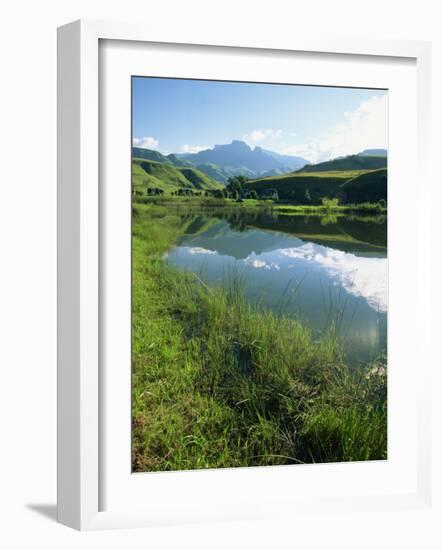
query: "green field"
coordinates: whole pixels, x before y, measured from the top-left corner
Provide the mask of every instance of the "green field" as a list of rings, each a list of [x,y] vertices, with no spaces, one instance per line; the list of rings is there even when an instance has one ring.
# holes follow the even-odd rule
[[[387,172],[385,168],[378,170],[345,170],[341,171],[297,172],[248,181],[245,185],[245,189],[253,189],[258,192],[267,189],[276,189],[281,200],[303,205],[319,205],[323,198],[338,198],[343,202],[363,203],[370,202],[377,202],[382,199],[386,200],[387,192]]]
[[[182,211],[154,205],[139,205],[133,207],[132,371],[133,419],[132,461],[134,471],[150,471],[378,459],[386,459],[387,423],[386,369],[382,360],[352,372],[344,363],[340,343],[332,330],[319,336],[313,334],[297,320],[285,318],[247,302],[243,295],[240,275],[232,273],[226,287],[208,287],[197,275],[175,269],[164,262],[164,254],[185,231],[194,234],[207,228],[190,226],[192,218]],[[180,185],[184,174],[179,170],[181,175],[165,181],[150,173],[170,189]],[[146,185],[139,180],[146,177],[140,162],[135,162],[137,185]]]
[[[327,172],[334,171],[365,170],[375,170],[387,167],[387,157],[383,156],[369,155],[371,156],[352,155],[341,158],[337,158],[327,161],[315,164],[305,166],[298,172],[319,172],[323,171]]]

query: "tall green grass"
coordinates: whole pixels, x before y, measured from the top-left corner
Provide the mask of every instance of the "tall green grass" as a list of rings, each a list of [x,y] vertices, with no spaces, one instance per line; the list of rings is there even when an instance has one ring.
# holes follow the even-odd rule
[[[344,365],[339,341],[332,330],[317,338],[300,322],[271,312],[244,299],[240,274],[233,272],[224,286],[208,287],[203,279],[191,273],[176,270],[164,261],[164,254],[186,229],[189,219],[157,206],[135,206],[133,217],[133,330],[132,353],[133,427],[132,458],[134,471],[150,471],[299,463],[383,459],[387,452],[386,370],[380,362],[353,373]]]

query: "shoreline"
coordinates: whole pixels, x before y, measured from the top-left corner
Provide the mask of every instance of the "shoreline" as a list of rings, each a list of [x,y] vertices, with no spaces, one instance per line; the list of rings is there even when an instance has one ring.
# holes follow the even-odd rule
[[[258,200],[254,199],[244,199],[241,203],[231,199],[221,199],[202,197],[165,197],[137,197],[133,204],[135,205],[178,206],[209,208],[216,207],[238,209],[250,209],[267,210],[284,214],[317,215],[326,215],[330,214],[335,215],[362,214],[360,213],[387,215],[387,207],[374,203],[368,203],[341,205],[334,206],[312,205],[301,205],[288,203]]]

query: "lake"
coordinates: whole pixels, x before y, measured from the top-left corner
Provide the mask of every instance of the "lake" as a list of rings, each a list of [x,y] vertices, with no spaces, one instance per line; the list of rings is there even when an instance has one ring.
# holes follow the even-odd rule
[[[167,261],[180,269],[190,270],[212,285],[223,284],[232,273],[239,274],[246,298],[261,307],[270,308],[278,314],[298,318],[309,326],[316,334],[333,328],[342,340],[346,359],[351,366],[365,363],[386,353],[387,339],[388,277],[387,242],[387,225],[385,216],[307,216],[276,214],[270,212],[248,212],[239,208],[229,211],[186,212],[181,215],[186,222],[186,230],[175,247],[167,253]]]

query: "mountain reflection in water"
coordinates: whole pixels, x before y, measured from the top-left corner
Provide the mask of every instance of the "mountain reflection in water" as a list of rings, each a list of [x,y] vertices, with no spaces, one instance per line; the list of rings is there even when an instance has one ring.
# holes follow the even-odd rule
[[[315,331],[323,331],[332,326],[336,327],[343,340],[348,361],[353,364],[373,359],[386,350],[388,291],[388,272],[385,219],[380,218],[367,221],[348,217],[325,223],[318,217],[255,215],[236,213],[234,217],[195,214],[187,220],[186,231],[175,248],[167,253],[167,261],[180,268],[191,270],[212,284],[222,284],[232,271],[241,273],[244,292],[249,300],[287,316],[298,317]]]

